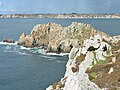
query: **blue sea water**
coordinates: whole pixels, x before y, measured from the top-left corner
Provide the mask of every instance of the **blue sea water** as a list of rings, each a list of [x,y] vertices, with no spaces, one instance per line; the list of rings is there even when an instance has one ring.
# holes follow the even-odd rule
[[[31,49],[22,47],[15,44],[7,44],[0,42],[0,90],[44,90],[51,84],[60,80],[60,78],[62,78],[65,72],[65,66],[67,62],[68,58],[68,56],[52,55],[51,54],[47,55],[46,55],[42,49],[36,48]],[[20,35],[24,32],[27,34],[29,34],[33,27],[34,25],[42,23],[40,24],[51,22],[55,22],[61,24],[63,25],[61,26],[67,26],[71,24],[73,22],[80,22],[87,23],[93,25],[95,29],[103,31],[110,35],[119,35],[120,33],[120,19],[40,19],[36,18],[22,19],[18,18],[16,19],[0,19],[0,41],[4,39],[5,38],[11,38],[17,41]]]

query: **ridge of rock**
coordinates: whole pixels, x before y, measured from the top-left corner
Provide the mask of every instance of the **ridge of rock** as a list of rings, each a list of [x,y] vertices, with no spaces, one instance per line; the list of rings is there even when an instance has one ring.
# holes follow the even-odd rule
[[[92,36],[96,36],[94,35],[99,34],[102,36],[104,36],[108,37],[110,36],[100,31],[95,30],[91,25],[82,23],[74,22],[70,25],[66,27],[62,27],[60,24],[49,22],[51,23],[45,24],[39,24],[35,26],[34,27],[30,34],[31,35],[28,35],[22,34],[19,39],[18,41],[18,45],[21,45],[27,47],[38,47],[43,46],[44,49],[46,49],[46,52],[51,52],[62,53],[60,52],[66,53],[70,52],[71,48],[74,47],[79,47],[83,44],[83,40],[88,38]]]

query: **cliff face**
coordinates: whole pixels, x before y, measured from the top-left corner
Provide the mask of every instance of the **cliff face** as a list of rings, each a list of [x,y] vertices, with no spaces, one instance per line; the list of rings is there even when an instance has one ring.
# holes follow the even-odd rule
[[[54,84],[48,87],[46,90],[120,90],[120,52],[120,37],[118,36],[116,37],[111,37],[107,38],[103,36],[99,35],[95,35],[95,36],[85,40],[84,41],[80,48],[73,47],[69,55],[69,59],[66,66],[66,70],[64,78],[62,78],[60,82]],[[112,39],[114,38],[114,40]]]
[[[95,30],[91,25],[87,24],[80,23],[74,22],[69,26],[67,27],[63,27],[59,24],[53,23],[43,24],[39,24],[35,26],[34,27],[30,34],[31,35],[26,35],[23,33],[20,37],[17,44],[22,45],[26,47],[38,47],[42,46],[47,52],[54,52],[59,53],[63,52],[66,53],[70,52],[71,48],[74,47],[80,47],[82,44],[84,39],[86,39],[97,34],[104,35],[104,36],[108,36],[108,35],[102,32],[98,31]]]

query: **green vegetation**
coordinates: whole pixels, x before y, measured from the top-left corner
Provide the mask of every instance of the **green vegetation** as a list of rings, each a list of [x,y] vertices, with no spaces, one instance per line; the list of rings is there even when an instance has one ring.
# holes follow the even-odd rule
[[[96,62],[96,64],[106,64],[108,62],[105,60],[97,60],[96,55],[95,51],[94,53],[93,51],[94,59]],[[110,52],[110,51],[109,50],[109,52]],[[94,64],[95,64],[95,63],[94,62]]]
[[[94,65],[105,64],[109,62],[110,61],[110,57],[106,57],[105,56],[106,60],[97,60],[96,52],[94,51],[93,50],[94,60],[90,66],[92,66],[93,68]]]
[[[97,59],[96,64],[106,64],[107,63],[106,60],[98,60]]]
[[[91,73],[90,74],[93,79],[95,79],[97,78],[97,73],[96,72],[93,72]]]
[[[93,51],[94,59],[97,60],[96,56],[96,52]]]
[[[96,52],[93,52],[93,61],[91,65],[89,65],[93,67],[92,68],[88,68],[86,72],[86,74],[87,72],[89,76],[89,80],[93,82],[98,85],[101,89],[104,88],[105,88],[107,82],[108,85],[110,85],[108,89],[111,90],[119,90],[118,86],[119,88],[120,78],[120,72],[119,74],[120,70],[120,51],[119,53],[120,45],[120,41],[118,45],[118,43],[109,43],[108,41],[108,43],[111,47],[112,48],[106,51],[107,56],[102,55],[105,59],[106,60],[101,60],[97,59],[97,55]],[[110,74],[108,74],[109,70],[111,69],[112,66],[114,69],[114,71]],[[113,61],[114,61],[113,63],[109,63]]]

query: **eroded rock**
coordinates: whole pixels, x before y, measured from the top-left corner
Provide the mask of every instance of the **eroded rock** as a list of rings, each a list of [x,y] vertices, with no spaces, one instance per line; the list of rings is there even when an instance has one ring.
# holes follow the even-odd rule
[[[67,27],[63,27],[59,24],[53,23],[43,24],[39,24],[35,26],[34,27],[30,34],[31,35],[26,35],[23,33],[20,37],[18,41],[18,45],[20,45],[28,47],[35,47],[44,46],[42,47],[47,46],[45,47],[47,51],[48,52],[65,53],[69,53],[73,46],[74,47],[78,48],[83,45],[83,40],[88,38],[97,34],[101,34],[100,35],[108,37],[108,35],[102,32],[95,30],[91,25],[87,24],[80,23],[74,22],[72,24]]]

